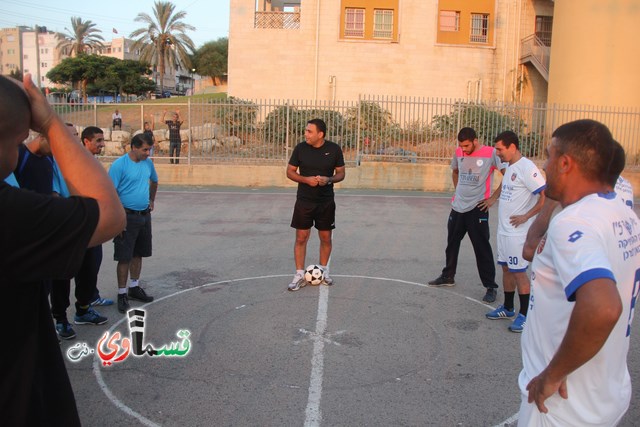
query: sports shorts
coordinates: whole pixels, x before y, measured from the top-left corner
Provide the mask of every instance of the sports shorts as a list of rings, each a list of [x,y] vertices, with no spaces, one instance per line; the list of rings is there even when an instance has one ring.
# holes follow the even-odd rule
[[[336,206],[334,200],[319,203],[303,200],[297,200],[295,204],[290,227],[301,230],[309,230],[313,225],[317,229],[322,231],[333,230],[335,227],[335,214]]]
[[[119,261],[128,262],[134,257],[150,257],[152,254],[152,238],[151,213],[149,212],[144,215],[127,213],[127,222],[125,230],[114,238],[114,260]]]
[[[497,234],[497,264],[508,267],[509,272],[526,272],[529,262],[522,257],[523,248],[526,239],[526,235],[509,235]]]

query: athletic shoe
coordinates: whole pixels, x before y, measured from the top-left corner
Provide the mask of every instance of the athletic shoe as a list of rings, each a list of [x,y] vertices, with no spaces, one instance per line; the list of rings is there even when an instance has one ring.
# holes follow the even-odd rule
[[[109,319],[103,316],[102,316],[92,308],[88,308],[87,312],[80,316],[76,314],[74,317],[74,323],[79,325],[86,324],[100,325],[106,323]]]
[[[57,333],[60,338],[67,340],[72,339],[76,337],[76,333],[68,322],[57,322],[55,328]]]
[[[126,313],[128,309],[129,310],[130,306],[128,300],[128,298],[126,294],[118,294],[117,303],[118,307],[118,311],[121,313]]]
[[[510,331],[517,333],[521,333],[523,330],[525,326],[526,320],[526,316],[522,315],[523,314],[519,313],[516,318],[513,322],[508,328]]]
[[[504,305],[500,305],[499,307],[492,311],[486,314],[487,318],[492,320],[505,319],[510,319],[514,317],[515,315],[515,311],[510,311],[506,309]]]
[[[446,277],[441,275],[437,278],[433,280],[428,282],[428,285],[432,287],[440,287],[444,286],[451,287],[455,285],[454,279],[452,278]]]
[[[110,299],[106,298],[98,297],[96,300],[90,303],[90,306],[109,306],[114,304],[114,301]]]
[[[487,288],[485,296],[484,295],[483,300],[484,302],[488,302],[490,303],[495,302],[496,298],[497,292],[495,288]]]
[[[333,280],[329,275],[329,274],[325,272],[324,275],[323,281],[321,283],[322,285],[331,286],[335,283],[334,282]]]
[[[296,273],[293,278],[291,283],[288,286],[288,290],[291,291],[296,291],[306,286],[308,284],[307,283],[302,274],[298,273]]]
[[[152,302],[154,299],[154,297],[147,295],[143,288],[142,289],[140,286],[130,287],[128,290],[128,297],[132,299],[144,302]]]

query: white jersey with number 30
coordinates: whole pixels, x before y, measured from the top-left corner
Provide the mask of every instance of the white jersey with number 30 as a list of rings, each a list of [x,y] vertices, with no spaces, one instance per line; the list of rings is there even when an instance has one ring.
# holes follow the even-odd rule
[[[527,396],[526,385],[545,368],[556,353],[565,335],[574,305],[576,291],[584,284],[598,278],[610,278],[615,281],[623,304],[623,312],[605,344],[596,355],[567,377],[568,399],[564,400],[556,393],[544,402],[550,412],[544,416],[550,425],[575,425],[604,426],[613,425],[627,410],[631,394],[631,384],[626,362],[634,307],[640,286],[640,222],[636,214],[622,203],[614,192],[604,195],[592,194],[565,208],[552,219],[547,235],[540,243],[532,264],[530,307],[522,339],[523,368],[519,378],[519,385],[523,394]],[[527,420],[520,420],[521,425],[528,425]]]

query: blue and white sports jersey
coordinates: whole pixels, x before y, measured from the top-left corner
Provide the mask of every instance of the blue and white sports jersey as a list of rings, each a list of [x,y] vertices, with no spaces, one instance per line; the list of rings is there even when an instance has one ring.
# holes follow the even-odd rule
[[[507,235],[526,235],[529,228],[535,217],[530,218],[527,222],[517,227],[510,224],[510,217],[514,215],[521,215],[526,213],[537,203],[539,193],[545,189],[546,185],[545,179],[536,165],[529,159],[522,157],[512,165],[508,165],[502,180],[500,199],[498,209],[499,215],[498,234]]]
[[[565,335],[574,305],[576,291],[584,284],[597,278],[610,278],[616,282],[623,306],[623,312],[604,346],[592,359],[568,376],[567,381],[569,399],[564,401],[556,392],[545,403],[550,412],[544,417],[553,425],[612,425],[628,409],[631,393],[631,384],[626,362],[634,308],[640,286],[640,221],[635,213],[624,205],[614,192],[603,195],[592,194],[566,207],[553,218],[546,236],[541,240],[532,263],[530,306],[522,339],[523,368],[519,377],[520,390],[526,395],[526,385],[545,368],[556,353]]]
[[[634,203],[634,195],[633,188],[630,182],[621,176],[619,176],[615,186],[615,191],[619,196],[625,205],[633,209]]]

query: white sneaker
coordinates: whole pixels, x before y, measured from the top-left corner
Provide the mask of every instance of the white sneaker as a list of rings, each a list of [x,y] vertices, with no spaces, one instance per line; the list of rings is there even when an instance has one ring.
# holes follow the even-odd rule
[[[307,285],[307,283],[302,274],[298,273],[296,273],[293,278],[291,283],[288,286],[288,290],[291,291],[296,291]]]
[[[324,285],[328,286],[332,286],[334,283],[333,279],[329,276],[328,272],[325,272],[324,274],[324,278],[321,284]]]

